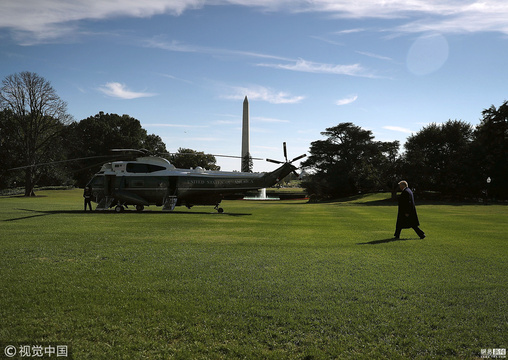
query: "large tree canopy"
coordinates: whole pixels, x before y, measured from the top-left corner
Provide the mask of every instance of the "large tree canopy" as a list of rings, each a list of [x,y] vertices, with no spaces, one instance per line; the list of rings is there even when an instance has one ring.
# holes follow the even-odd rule
[[[425,190],[440,191],[450,194],[464,194],[471,186],[471,177],[474,172],[474,163],[471,159],[471,144],[473,140],[473,129],[471,125],[461,121],[450,120],[443,124],[431,124],[425,127],[417,133],[409,137],[405,145],[406,152],[403,156],[405,167],[405,178],[413,185]]]
[[[10,146],[11,156],[15,159],[18,166],[26,166],[24,179],[26,196],[31,196],[37,179],[45,169],[36,167],[37,164],[61,159],[62,151],[59,141],[59,137],[65,126],[71,122],[72,118],[67,112],[67,103],[60,99],[50,82],[35,73],[29,72],[22,72],[7,76],[3,81],[0,90],[0,109],[4,110],[2,117],[2,136],[8,131],[8,139],[6,145]]]
[[[319,198],[332,198],[356,193],[360,191],[369,191],[383,187],[385,183],[383,175],[385,170],[382,166],[394,162],[393,154],[399,146],[397,142],[389,143],[375,142],[371,131],[363,129],[348,122],[327,129],[320,134],[328,137],[324,140],[319,140],[311,143],[310,155],[302,165],[313,170],[314,174],[304,184],[308,192]]]
[[[151,135],[147,135],[143,143],[143,148],[153,155],[158,156],[162,155],[167,153],[166,145],[165,144],[160,136],[153,134],[149,134]]]
[[[146,130],[141,127],[140,121],[127,115],[108,114],[100,111],[98,114],[89,117],[71,125],[67,128],[65,136],[65,141],[69,159],[78,158],[91,158],[70,164],[71,167],[79,186],[84,186],[91,177],[100,167],[102,163],[106,162],[107,158],[93,158],[95,157],[111,155],[111,159],[118,157],[119,153],[111,153],[111,149],[141,149],[145,147],[145,143],[147,136]]]
[[[186,169],[200,167],[204,169],[211,170],[220,170],[220,167],[216,165],[216,158],[212,155],[190,149],[183,148],[179,148],[177,153],[170,155],[169,160],[175,167],[180,168]]]
[[[491,195],[500,196],[504,198],[508,197],[508,115],[508,103],[506,100],[498,109],[493,105],[482,112],[483,118],[480,124],[475,131],[475,140],[473,146],[473,158],[470,160],[476,164],[476,181],[481,187],[488,186]],[[486,178],[491,178],[491,184],[486,185]]]

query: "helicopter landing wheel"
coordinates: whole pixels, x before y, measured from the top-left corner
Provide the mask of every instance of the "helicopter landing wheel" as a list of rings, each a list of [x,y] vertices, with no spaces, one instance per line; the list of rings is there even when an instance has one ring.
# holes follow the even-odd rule
[[[223,213],[224,210],[221,208],[219,206],[220,203],[217,203],[214,208],[214,209],[218,211],[218,213],[221,213],[219,214]]]
[[[144,206],[142,205],[136,205],[136,211],[140,212],[144,210]]]
[[[124,211],[124,207],[120,205],[117,205],[115,208],[115,212],[118,213],[120,213]]]

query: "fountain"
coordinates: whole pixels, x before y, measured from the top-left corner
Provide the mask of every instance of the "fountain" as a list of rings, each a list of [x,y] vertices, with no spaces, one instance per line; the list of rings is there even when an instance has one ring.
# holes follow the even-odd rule
[[[280,198],[278,197],[267,196],[266,189],[267,188],[261,188],[263,189],[259,189],[259,193],[255,196],[247,196],[242,199],[247,200],[258,200],[262,201],[271,200],[280,200]]]

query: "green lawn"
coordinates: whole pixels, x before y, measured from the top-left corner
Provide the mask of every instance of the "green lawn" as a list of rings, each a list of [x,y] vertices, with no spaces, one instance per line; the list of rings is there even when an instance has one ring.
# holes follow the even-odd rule
[[[225,214],[219,214],[211,207],[177,208],[175,213],[164,213],[154,206],[142,213],[82,213],[81,190],[39,192],[37,198],[0,197],[0,343],[68,343],[74,359],[244,359],[414,359],[470,359],[479,358],[482,349],[508,348],[508,238],[507,233],[508,205],[473,205],[419,204],[417,208],[426,239],[421,241],[412,230],[403,230],[401,240],[392,241],[397,208],[384,193],[323,204],[308,204],[304,201],[224,201]]]

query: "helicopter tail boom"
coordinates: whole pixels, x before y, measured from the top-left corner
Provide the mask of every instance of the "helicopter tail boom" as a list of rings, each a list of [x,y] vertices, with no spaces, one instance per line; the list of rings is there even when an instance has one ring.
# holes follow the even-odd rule
[[[292,172],[296,171],[296,167],[289,163],[284,163],[284,164],[275,170],[269,173],[266,173],[261,179],[263,187],[270,187],[272,186],[281,180]]]

